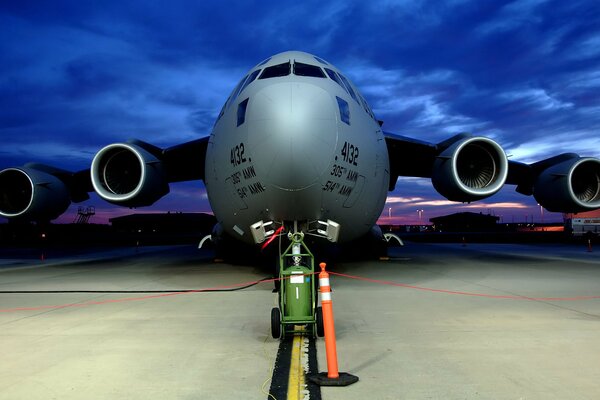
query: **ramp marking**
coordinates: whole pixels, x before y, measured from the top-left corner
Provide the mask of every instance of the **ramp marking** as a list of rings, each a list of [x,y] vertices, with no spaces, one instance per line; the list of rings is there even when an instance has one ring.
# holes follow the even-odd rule
[[[321,400],[321,396],[320,387],[311,382],[306,379],[306,373],[318,373],[315,339],[298,335],[281,340],[274,367],[268,399],[287,400]]]

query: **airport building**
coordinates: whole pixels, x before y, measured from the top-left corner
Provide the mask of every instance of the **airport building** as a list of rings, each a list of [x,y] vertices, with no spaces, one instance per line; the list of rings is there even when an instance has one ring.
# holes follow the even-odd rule
[[[463,212],[437,217],[430,219],[434,226],[434,230],[438,232],[488,232],[497,230],[497,224],[499,220],[499,217],[490,215],[485,215],[481,213]]]

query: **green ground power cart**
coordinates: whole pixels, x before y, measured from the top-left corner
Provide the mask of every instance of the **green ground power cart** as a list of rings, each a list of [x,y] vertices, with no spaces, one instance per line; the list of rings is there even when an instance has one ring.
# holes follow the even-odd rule
[[[313,337],[323,336],[323,327],[321,307],[317,307],[316,279],[314,273],[314,257],[303,241],[304,235],[300,233],[288,234],[291,243],[279,258],[279,307],[272,308],[271,315],[271,331],[274,338],[284,338],[289,335],[300,334],[309,335]]]

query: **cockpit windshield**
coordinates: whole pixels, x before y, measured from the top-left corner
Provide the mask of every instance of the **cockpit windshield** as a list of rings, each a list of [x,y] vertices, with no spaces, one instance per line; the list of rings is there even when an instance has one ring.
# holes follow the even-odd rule
[[[320,67],[313,65],[302,63],[295,61],[294,64],[294,74],[298,76],[316,77],[321,78],[325,78],[325,75]]]
[[[291,67],[290,62],[275,65],[265,68],[259,78],[259,80],[271,78],[286,76],[290,74]]]
[[[292,63],[290,62],[275,65],[265,68],[261,75],[259,76],[259,80],[286,76],[292,73],[297,76],[313,77],[322,78],[326,78],[325,74],[321,68],[315,65],[294,61],[292,71]]]

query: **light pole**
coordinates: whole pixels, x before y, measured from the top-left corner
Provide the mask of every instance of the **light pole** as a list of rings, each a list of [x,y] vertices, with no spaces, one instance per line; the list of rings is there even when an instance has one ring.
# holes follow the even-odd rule
[[[424,211],[423,209],[419,209],[417,210],[419,221],[419,225],[422,225],[422,215]]]
[[[390,206],[388,209],[388,216],[391,220],[392,214],[392,209]]]

